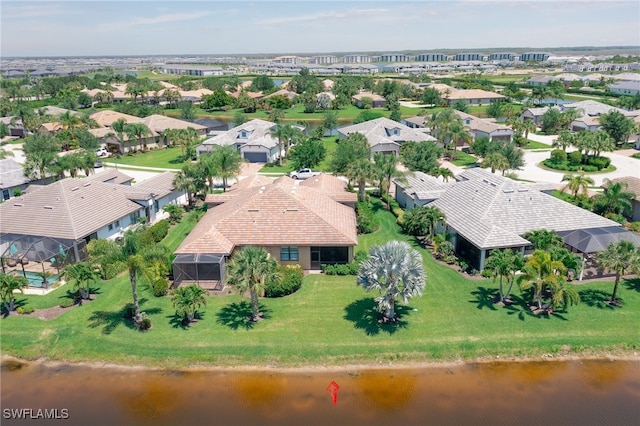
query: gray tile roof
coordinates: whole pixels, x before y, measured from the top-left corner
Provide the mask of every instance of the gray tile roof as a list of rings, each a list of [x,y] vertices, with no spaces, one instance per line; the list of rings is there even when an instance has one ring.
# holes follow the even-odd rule
[[[270,129],[277,125],[275,123],[259,119],[255,119],[235,127],[223,133],[208,139],[203,142],[200,146],[207,147],[214,145],[224,146],[237,144],[240,145],[254,145],[263,146],[268,148],[272,148],[278,144],[277,139],[273,139],[269,134]],[[244,130],[247,134],[247,138],[241,138],[239,134]]]
[[[486,249],[527,245],[527,241],[520,237],[528,231],[543,229],[562,231],[598,227],[619,226],[617,223],[570,204],[540,191],[533,185],[517,182],[491,173],[480,168],[464,171],[459,177],[460,181],[450,187],[436,200],[431,205],[438,207],[445,213],[447,224],[480,249]]]
[[[175,177],[175,173],[168,171],[159,174],[141,182],[130,187],[132,192],[148,194],[146,195],[152,194],[157,199],[163,198],[173,192],[174,188],[173,181]]]
[[[371,147],[381,144],[392,144],[399,145],[403,142],[408,141],[427,141],[436,142],[435,138],[417,129],[412,128],[384,117],[357,124],[342,127],[338,129],[340,135],[347,136],[352,133],[359,132],[366,136]],[[394,129],[398,129],[398,134],[393,134]]]
[[[414,195],[420,200],[432,200],[438,198],[451,184],[444,183],[432,176],[416,170],[412,175],[406,175],[406,183],[394,180],[395,185],[403,190],[408,195]]]
[[[0,189],[10,188],[22,185],[29,182],[31,180],[25,176],[23,166],[10,157],[6,159],[0,160]]]
[[[124,184],[133,181],[133,177],[127,175],[121,171],[116,169],[104,169],[106,170],[93,174],[83,179],[86,181],[94,181],[106,183],[117,184]]]
[[[141,206],[128,198],[126,190],[127,186],[87,181],[83,179],[67,178],[24,194],[0,205],[0,234],[8,233],[26,235],[35,235],[74,240],[86,237],[103,227],[129,214],[139,210]]]
[[[622,113],[626,112],[624,110],[592,100],[587,100],[563,105],[562,108],[566,110],[566,109],[573,108],[581,110],[585,115],[592,116],[597,116],[613,111],[617,111]]]

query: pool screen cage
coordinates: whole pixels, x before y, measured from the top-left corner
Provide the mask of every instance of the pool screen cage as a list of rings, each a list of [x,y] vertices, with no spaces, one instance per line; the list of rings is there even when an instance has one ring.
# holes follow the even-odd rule
[[[220,289],[222,288],[225,276],[225,258],[223,255],[211,254],[178,254],[173,262],[174,287],[178,287],[183,283],[195,283],[200,285],[205,288]]]
[[[87,258],[85,239],[76,241],[49,237],[13,234],[1,234],[0,239],[0,255],[2,272],[7,273],[12,270],[20,269],[25,273],[25,266],[34,263],[38,263],[43,273],[54,271],[59,275],[64,266]],[[30,271],[33,266],[29,266]]]

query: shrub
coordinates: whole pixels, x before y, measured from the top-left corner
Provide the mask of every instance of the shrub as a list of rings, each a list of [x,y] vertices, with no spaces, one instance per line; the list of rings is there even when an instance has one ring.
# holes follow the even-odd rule
[[[629,223],[629,228],[632,232],[636,232],[640,233],[640,221],[635,221],[637,222],[633,222]]]
[[[154,242],[158,243],[168,234],[169,226],[169,222],[163,219],[155,224],[148,228],[148,232],[152,235]]]
[[[66,299],[62,301],[59,306],[62,308],[68,308],[76,304],[76,300],[74,299]]]
[[[449,241],[444,241],[439,244],[437,249],[436,252],[437,257],[438,257],[443,260],[447,257],[452,256],[454,253],[454,249],[453,244]]]
[[[156,280],[150,285],[151,289],[154,296],[159,297],[165,296],[168,292],[169,287],[169,283],[167,279],[165,278],[161,278]]]
[[[337,265],[329,264],[322,264],[321,266],[321,270],[324,274],[329,275],[336,275],[336,270],[335,266]]]
[[[356,206],[357,224],[358,232],[362,234],[366,234],[371,233],[377,230],[379,226],[379,221],[367,203],[363,202],[359,202]]]
[[[610,158],[606,157],[589,157],[587,160],[587,164],[597,167],[597,171],[598,170],[606,169],[611,163],[611,162]]]
[[[147,331],[152,328],[152,323],[149,317],[146,312],[141,312],[141,321],[139,325],[138,326],[140,331]]]
[[[492,273],[493,272],[489,269],[486,268],[481,271],[481,276],[485,278],[491,278]]]
[[[557,163],[565,162],[567,159],[567,153],[564,151],[560,149],[556,149],[551,152],[550,156],[550,160]]]
[[[294,293],[300,288],[304,277],[304,273],[302,269],[299,265],[280,265],[278,268],[278,279],[274,280],[269,280],[265,285],[265,296],[270,298],[281,297]]]
[[[34,312],[35,310],[34,308],[29,305],[23,305],[25,306],[18,307],[16,310],[17,313],[23,315],[29,314]]]
[[[346,264],[338,264],[336,265],[335,266],[336,274],[342,276],[349,275],[350,271],[350,269],[348,265]]]
[[[348,275],[354,275],[354,276],[358,274],[359,264],[360,263],[355,261],[350,263],[346,265],[349,269],[349,271]]]
[[[369,256],[367,252],[363,250],[357,250],[354,256],[354,263],[359,263],[362,261],[366,260]]]
[[[572,151],[566,156],[565,161],[568,159],[569,163],[573,165],[576,165],[581,164],[582,160],[582,155],[580,151]]]

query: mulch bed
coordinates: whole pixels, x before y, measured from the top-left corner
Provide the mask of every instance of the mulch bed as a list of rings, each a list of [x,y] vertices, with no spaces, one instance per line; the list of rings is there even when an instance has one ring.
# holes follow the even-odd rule
[[[56,306],[40,309],[36,309],[33,313],[18,316],[33,317],[47,321],[54,319],[58,317],[64,313],[80,305],[76,304],[71,306],[64,308],[60,306]],[[91,294],[89,300],[82,300],[83,304],[87,303],[95,299],[95,295]]]

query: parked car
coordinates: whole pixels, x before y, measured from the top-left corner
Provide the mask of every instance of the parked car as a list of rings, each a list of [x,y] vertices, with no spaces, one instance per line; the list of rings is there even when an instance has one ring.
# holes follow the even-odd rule
[[[290,173],[289,176],[294,179],[307,179],[320,174],[322,172],[312,171],[312,170],[308,168],[304,168]]]
[[[103,167],[103,165],[102,161],[98,159],[98,160],[94,162],[94,168],[99,168]]]
[[[95,150],[97,151],[95,152],[98,157],[104,157],[108,155],[108,152],[106,148],[102,147],[99,148]]]

